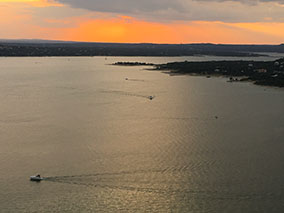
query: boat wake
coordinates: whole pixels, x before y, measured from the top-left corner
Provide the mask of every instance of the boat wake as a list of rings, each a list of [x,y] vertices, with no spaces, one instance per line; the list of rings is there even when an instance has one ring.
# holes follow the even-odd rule
[[[123,171],[120,172],[106,173],[85,174],[79,175],[61,176],[45,177],[44,180],[46,181],[58,183],[76,185],[90,187],[95,187],[111,189],[124,190],[134,191],[138,192],[161,193],[168,193],[170,189],[171,184],[171,180],[174,180],[176,175],[180,176],[182,173],[186,172],[187,168],[182,168],[177,170],[172,169],[150,170]],[[160,181],[164,181],[162,185]]]
[[[248,191],[244,192],[236,191],[219,191],[213,190],[207,187],[195,187],[193,183],[188,185],[188,179],[182,177],[187,177],[190,170],[189,166],[180,168],[159,170],[146,170],[126,171],[110,173],[101,173],[77,175],[47,177],[43,179],[46,181],[63,184],[68,184],[76,186],[90,187],[113,190],[129,191],[143,193],[154,193],[166,195],[173,194],[189,194],[196,199],[209,199],[232,200],[252,200],[268,198],[269,199],[278,199],[284,195],[280,195],[269,192],[261,191],[256,191],[252,192]]]
[[[119,95],[126,96],[131,96],[135,97],[144,98],[152,100],[154,97],[155,96],[147,95],[140,94],[128,92],[115,90],[102,90],[99,92],[104,93],[106,93]]]
[[[146,82],[144,81],[146,80],[138,79],[124,78],[126,79],[124,80],[131,81],[142,82]]]

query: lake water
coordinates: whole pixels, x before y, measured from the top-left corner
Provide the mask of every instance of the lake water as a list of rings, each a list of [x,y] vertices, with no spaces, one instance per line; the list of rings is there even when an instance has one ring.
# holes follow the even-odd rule
[[[217,57],[184,57],[166,58],[88,57],[64,58],[0,58],[0,212],[195,212],[251,212],[284,212],[284,89],[258,86],[248,83],[227,83],[225,78],[210,78],[187,76],[171,76],[155,71],[147,71],[140,67],[122,67],[107,65],[119,61],[134,61],[160,63],[175,61],[192,60],[197,61],[222,59]],[[28,177],[39,173],[45,177],[40,183],[30,182]],[[154,100],[149,100],[148,96],[154,96]]]

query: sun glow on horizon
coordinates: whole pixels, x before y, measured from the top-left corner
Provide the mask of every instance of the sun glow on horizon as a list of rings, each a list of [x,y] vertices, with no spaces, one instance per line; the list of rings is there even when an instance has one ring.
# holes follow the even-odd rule
[[[203,21],[184,22],[162,23],[149,22],[128,17],[121,16],[117,18],[107,19],[101,19],[77,20],[77,25],[72,28],[67,28],[63,30],[59,36],[59,39],[79,41],[96,42],[108,42],[131,43],[202,43],[206,42],[213,43],[240,44],[246,44],[253,43],[257,44],[272,43],[276,44],[283,43],[284,33],[284,23],[274,23],[274,25],[269,26],[265,23],[245,23],[247,24],[237,23],[211,22]],[[264,29],[269,29],[269,32],[268,32]]]
[[[0,3],[24,3],[32,5],[30,6],[39,7],[46,7],[53,6],[60,7],[64,5],[59,3],[52,0],[0,0]]]
[[[0,23],[0,28],[5,29],[0,32],[0,38],[15,39],[33,39],[64,40],[75,41],[98,42],[137,43],[214,43],[237,44],[275,44],[284,43],[284,22],[268,22],[258,22],[234,23],[219,21],[174,21],[164,22],[144,20],[143,18],[137,18],[124,14],[98,13],[85,10],[81,10],[60,4],[53,0],[0,0],[0,12],[1,16]]]

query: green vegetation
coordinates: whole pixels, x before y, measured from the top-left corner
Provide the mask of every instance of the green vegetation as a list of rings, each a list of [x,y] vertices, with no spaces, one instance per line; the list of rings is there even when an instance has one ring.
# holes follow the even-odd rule
[[[256,84],[261,85],[275,86],[280,87],[284,87],[284,58],[274,61],[265,62],[253,61],[219,61],[197,62],[177,62],[164,64],[160,65],[156,65],[156,70],[168,70],[172,73],[185,74],[196,74],[209,76],[212,75],[220,75],[230,77],[229,82],[238,81],[252,81]]]
[[[217,61],[195,62],[176,62],[164,64],[154,65],[154,70],[169,71],[170,74],[190,74],[203,75],[208,77],[209,79],[211,75],[225,76],[229,78],[228,82],[243,81],[251,81],[259,85],[263,85],[280,87],[284,87],[284,58],[278,60],[265,62],[263,61]],[[119,65],[136,66],[141,64],[145,65],[145,63],[131,62],[118,62],[114,65]]]

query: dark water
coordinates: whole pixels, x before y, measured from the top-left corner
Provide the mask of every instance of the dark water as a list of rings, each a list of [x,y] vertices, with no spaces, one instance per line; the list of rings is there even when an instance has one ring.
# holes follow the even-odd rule
[[[117,61],[140,61],[160,63],[169,61],[186,60],[183,58],[94,58],[0,58],[0,208],[0,212],[241,212],[284,212],[284,89],[255,86],[249,83],[227,83],[225,78],[211,78],[183,76],[170,76],[157,72],[146,71],[139,67],[118,67],[105,65]],[[39,183],[29,182],[29,176],[39,173],[47,179]],[[203,60],[207,59],[195,57],[187,60]],[[149,96],[154,96],[154,100],[149,100]]]

